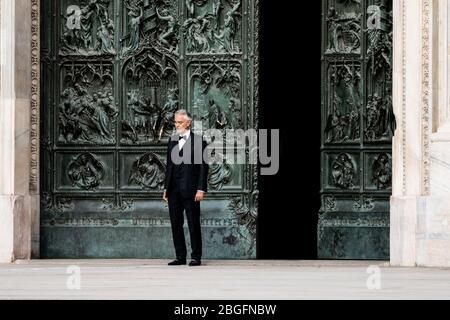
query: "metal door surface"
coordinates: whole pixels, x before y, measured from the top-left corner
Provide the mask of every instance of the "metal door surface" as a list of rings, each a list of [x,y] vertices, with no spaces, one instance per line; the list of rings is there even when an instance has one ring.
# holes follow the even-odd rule
[[[321,197],[322,205],[319,213],[318,232],[318,258],[335,259],[389,259],[389,200],[391,193],[392,166],[391,157],[391,139],[396,126],[392,105],[392,1],[372,0],[323,0],[322,20],[322,132],[321,159],[322,163],[321,182]]]

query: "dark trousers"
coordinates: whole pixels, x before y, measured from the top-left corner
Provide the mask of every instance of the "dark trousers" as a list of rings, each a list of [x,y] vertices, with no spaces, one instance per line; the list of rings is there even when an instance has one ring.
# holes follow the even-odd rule
[[[184,232],[183,226],[184,222],[184,216],[183,211],[187,212],[186,213],[190,236],[192,253],[191,254],[191,258],[197,260],[201,260],[202,252],[202,243],[200,221],[200,202],[194,202],[194,196],[185,199],[178,190],[174,190],[168,194],[168,201],[172,232],[173,240],[177,259],[182,260],[186,260],[187,253]]]

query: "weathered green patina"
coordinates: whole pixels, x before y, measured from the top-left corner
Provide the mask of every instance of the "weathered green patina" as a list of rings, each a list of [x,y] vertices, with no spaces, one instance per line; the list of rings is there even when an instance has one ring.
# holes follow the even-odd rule
[[[339,259],[389,259],[389,199],[391,192],[392,165],[391,160],[391,140],[396,126],[392,105],[392,0],[323,0],[322,19],[323,32],[322,53],[322,152],[321,192],[322,206],[319,213],[318,234],[318,258]]]

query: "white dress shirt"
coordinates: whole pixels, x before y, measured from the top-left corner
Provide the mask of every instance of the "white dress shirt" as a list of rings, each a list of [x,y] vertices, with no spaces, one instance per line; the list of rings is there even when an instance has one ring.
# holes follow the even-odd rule
[[[186,138],[183,139],[179,139],[178,144],[180,150],[182,149],[187,140],[190,136],[190,130],[188,130],[183,134],[178,136],[180,137],[182,136]],[[197,190],[200,192],[205,193],[205,191],[201,190]]]
[[[183,136],[186,138],[184,139],[179,139],[178,144],[180,151],[184,145],[189,137],[190,135],[190,130],[187,130],[184,134],[180,135],[179,136],[179,137]]]

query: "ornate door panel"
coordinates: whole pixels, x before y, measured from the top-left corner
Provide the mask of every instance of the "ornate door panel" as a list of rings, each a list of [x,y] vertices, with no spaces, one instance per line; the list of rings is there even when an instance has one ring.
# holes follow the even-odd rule
[[[42,37],[42,160],[41,257],[64,258],[170,258],[174,256],[168,209],[161,199],[163,193],[167,141],[173,129],[172,118],[176,109],[185,108],[204,124],[201,128],[238,129],[257,128],[257,62],[258,4],[254,0],[42,0]],[[207,199],[202,204],[202,220],[205,258],[255,258],[255,228],[257,193],[255,166],[230,164],[211,166]],[[187,226],[185,231],[189,246]]]
[[[322,24],[323,28],[322,63],[322,149],[321,196],[322,206],[319,214],[318,233],[318,258],[343,259],[389,259],[389,199],[391,192],[391,141],[395,126],[392,104],[392,0],[323,0]]]

